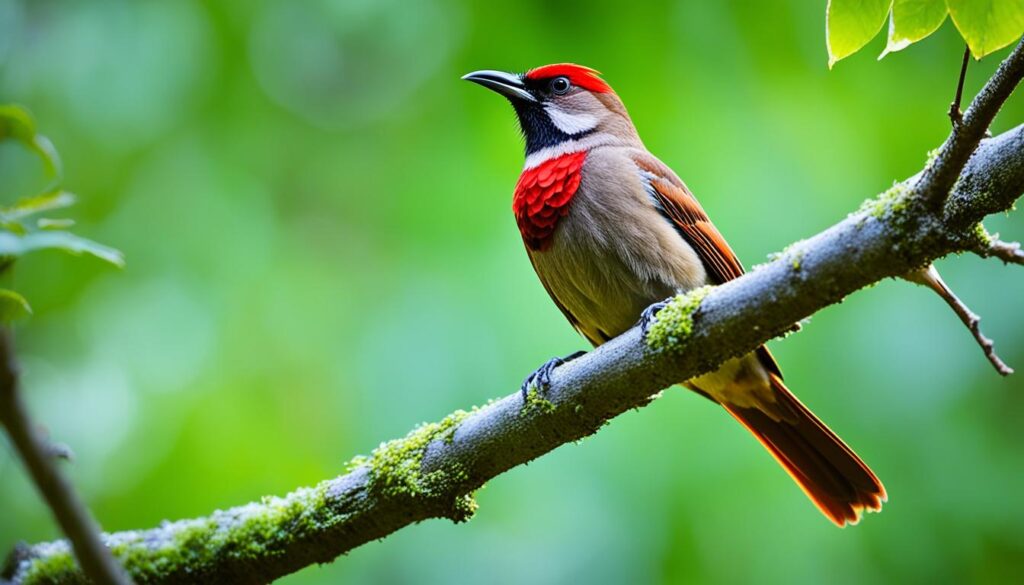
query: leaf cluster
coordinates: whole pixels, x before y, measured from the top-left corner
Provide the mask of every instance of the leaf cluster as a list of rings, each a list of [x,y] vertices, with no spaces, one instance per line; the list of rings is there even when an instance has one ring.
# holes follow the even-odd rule
[[[1024,0],[829,0],[826,11],[826,42],[830,68],[838,61],[857,52],[876,36],[888,19],[888,42],[879,59],[890,53],[898,51],[929,36],[941,26],[948,16],[968,45],[975,58],[979,59],[1012,43],[1024,33]]]
[[[120,251],[79,236],[69,231],[75,222],[69,218],[52,217],[53,213],[71,207],[76,201],[75,195],[61,188],[63,176],[60,158],[52,143],[44,136],[38,133],[34,119],[28,111],[20,106],[0,104],[0,140],[14,140],[41,158],[47,182],[41,192],[22,197],[11,205],[0,204],[0,273],[8,271],[16,259],[30,252],[41,250],[57,250],[78,255],[87,254],[119,267],[123,266],[124,260]],[[27,300],[18,292],[0,287],[0,322],[5,324],[31,313],[31,308]]]

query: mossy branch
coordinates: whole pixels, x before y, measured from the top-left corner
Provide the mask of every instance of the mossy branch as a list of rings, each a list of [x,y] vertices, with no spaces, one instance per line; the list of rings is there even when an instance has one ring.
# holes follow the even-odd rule
[[[106,535],[106,541],[137,583],[264,583],[314,563],[322,563],[410,524],[431,518],[468,519],[475,510],[472,492],[501,473],[599,430],[608,419],[650,402],[662,388],[712,370],[728,358],[746,354],[810,315],[879,280],[907,275],[948,254],[979,249],[978,223],[989,214],[1010,209],[1024,189],[1024,125],[978,144],[995,112],[1024,72],[1024,56],[1019,45],[972,105],[951,138],[923,172],[868,203],[842,221],[738,279],[710,290],[701,289],[670,302],[646,340],[636,327],[590,353],[554,369],[548,392],[523,399],[519,391],[471,412],[460,411],[437,423],[421,426],[402,439],[383,444],[370,456],[353,459],[346,474],[280,498],[273,497],[201,518],[166,523],[157,528]],[[1,576],[18,584],[85,583],[65,542],[20,546],[11,556]]]

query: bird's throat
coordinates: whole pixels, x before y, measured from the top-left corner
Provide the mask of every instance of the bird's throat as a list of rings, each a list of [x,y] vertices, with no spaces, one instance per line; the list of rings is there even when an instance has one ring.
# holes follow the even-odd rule
[[[561,124],[552,117],[552,111],[534,104],[526,104],[513,101],[513,105],[516,111],[525,140],[525,154],[530,155],[546,148],[551,148],[572,140],[578,140],[594,132],[594,126],[589,124],[581,125],[580,121],[562,114],[559,119]]]

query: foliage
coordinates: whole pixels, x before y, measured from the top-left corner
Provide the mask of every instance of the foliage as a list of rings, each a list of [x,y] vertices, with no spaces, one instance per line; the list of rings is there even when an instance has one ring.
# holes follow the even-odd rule
[[[73,220],[52,218],[43,214],[67,208],[75,203],[75,195],[60,188],[63,176],[60,158],[52,143],[37,131],[34,119],[26,109],[15,105],[0,105],[0,140],[15,140],[38,156],[43,164],[48,183],[42,192],[21,199],[9,206],[0,206],[0,271],[9,269],[15,259],[32,251],[52,249],[75,254],[89,254],[116,266],[123,266],[123,256],[119,251],[72,233],[67,229],[74,225]],[[28,301],[17,292],[7,289],[0,289],[0,323],[9,323],[32,312]]]
[[[830,68],[838,61],[859,51],[879,32],[888,17],[889,23],[887,45],[879,59],[892,52],[898,51],[927,37],[937,30],[949,15],[977,60],[1010,44],[1024,33],[1024,0],[829,0],[826,11],[826,41]]]

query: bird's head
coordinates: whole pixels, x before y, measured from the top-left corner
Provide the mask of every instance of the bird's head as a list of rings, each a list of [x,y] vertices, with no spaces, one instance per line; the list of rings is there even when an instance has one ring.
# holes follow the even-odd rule
[[[526,142],[527,155],[570,142],[580,142],[589,137],[600,138],[602,143],[639,141],[632,123],[620,99],[595,70],[575,64],[555,64],[532,69],[522,74],[490,70],[475,71],[461,78],[479,84],[505,96],[514,107]]]

